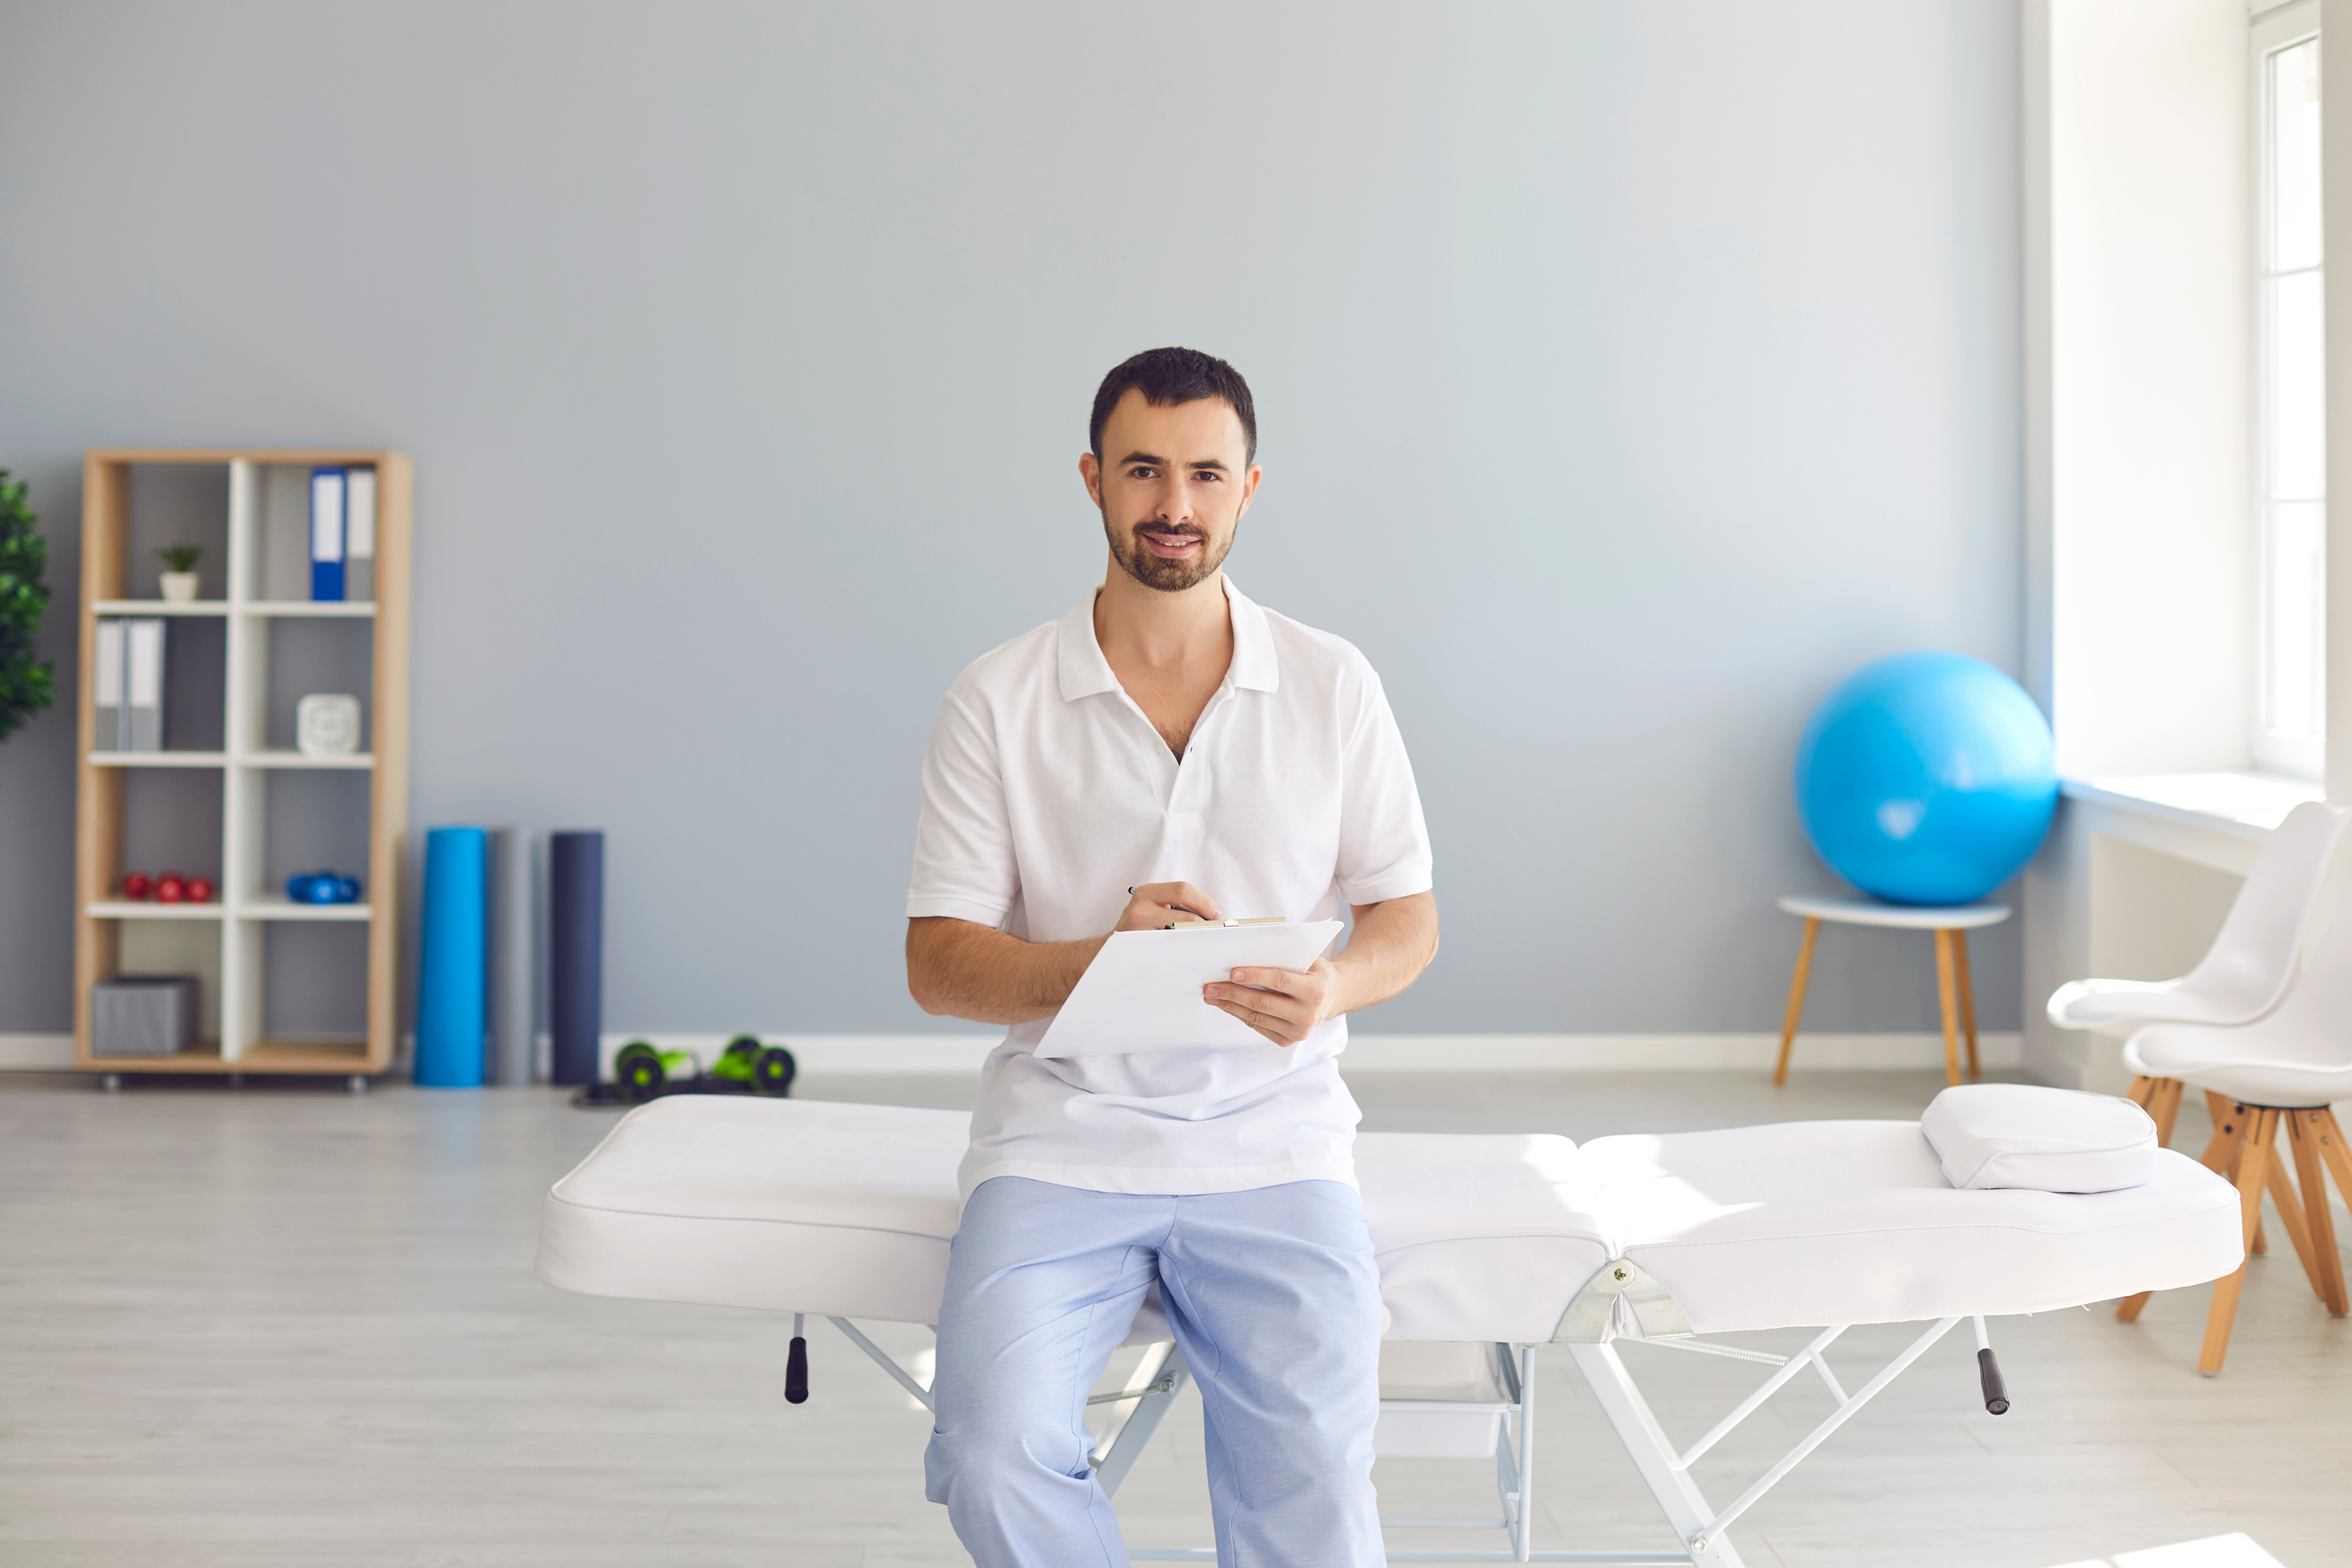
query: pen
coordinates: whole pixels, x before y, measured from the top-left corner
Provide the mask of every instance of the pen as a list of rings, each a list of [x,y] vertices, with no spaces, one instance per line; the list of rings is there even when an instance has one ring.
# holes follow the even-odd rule
[[[1206,922],[1208,918],[1187,906],[1171,905],[1170,908],[1180,910],[1193,916],[1195,920]],[[1135,888],[1131,886],[1126,890],[1131,896],[1135,893]],[[1173,929],[1172,925],[1160,928],[1163,930]]]

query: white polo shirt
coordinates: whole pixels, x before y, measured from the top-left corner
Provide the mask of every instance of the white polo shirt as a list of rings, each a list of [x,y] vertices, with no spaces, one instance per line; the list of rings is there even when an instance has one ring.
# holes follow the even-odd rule
[[[1094,634],[1092,592],[1066,616],[987,653],[964,670],[945,698],[929,746],[907,914],[969,920],[1034,942],[1073,940],[1110,931],[1137,884],[1185,879],[1205,891],[1226,915],[1310,921],[1432,888],[1432,858],[1412,769],[1377,675],[1354,646],[1259,607],[1226,581],[1234,647],[1229,672],[1198,720],[1181,763],[1113,675]],[[1315,1178],[1354,1184],[1350,1144],[1360,1114],[1335,1066],[1347,1037],[1345,1019],[1331,1018],[1297,1044],[1039,1059],[1032,1051],[1049,1021],[1016,1025],[987,1061],[961,1191],[1004,1173],[1094,1190],[1146,1194],[1224,1193]]]

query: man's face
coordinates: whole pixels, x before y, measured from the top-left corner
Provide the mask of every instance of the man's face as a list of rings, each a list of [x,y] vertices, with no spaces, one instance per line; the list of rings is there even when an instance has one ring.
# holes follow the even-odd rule
[[[1090,452],[1081,458],[1081,473],[1102,515],[1112,556],[1138,584],[1168,593],[1190,589],[1215,574],[1232,547],[1238,522],[1250,502],[1261,471],[1246,461],[1246,438],[1237,414],[1223,398],[1206,398],[1171,405],[1154,405],[1131,388],[1116,405],[1102,432],[1100,461]]]

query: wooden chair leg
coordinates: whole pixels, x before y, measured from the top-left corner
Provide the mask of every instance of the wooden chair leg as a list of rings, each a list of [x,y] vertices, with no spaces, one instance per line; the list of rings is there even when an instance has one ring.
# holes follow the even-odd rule
[[[1789,1069],[1794,1037],[1797,1031],[1806,992],[1814,946],[1822,923],[1818,918],[1807,917],[1787,1005],[1778,1062],[1773,1079],[1776,1087],[1784,1085]]]
[[[2157,1087],[2163,1080],[2145,1075],[2136,1076],[2126,1097],[2145,1110],[2150,1108]]]
[[[1958,1049],[1956,1003],[1956,974],[1952,938],[1956,933],[1944,928],[1934,931],[1942,1028],[1947,1065],[1948,1085],[1956,1086],[1961,1082]]]
[[[2352,1203],[2352,1151],[2347,1150],[2344,1134],[2331,1109],[2324,1107],[2302,1113],[2307,1119],[2307,1125],[2315,1131],[2315,1140],[2320,1156],[2335,1178],[2339,1191]]]
[[[2274,1145],[2266,1163],[2266,1187],[2315,1294],[2326,1301],[2327,1295],[2321,1267],[2310,1233],[2305,1209],[2296,1194],[2287,1159],[2282,1157]],[[2292,1112],[2278,1112],[2280,1122],[2292,1121]]]
[[[2123,1299],[2119,1303],[2115,1315],[2118,1321],[2136,1321],[2152,1296],[2151,1291],[2143,1291]]]
[[[2207,1089],[2206,1095],[2213,1132],[2200,1160],[2209,1168],[2234,1182],[2237,1178],[2239,1152],[2243,1142],[2243,1125],[2247,1116],[2246,1110],[2218,1092]],[[2249,1252],[2259,1257],[2267,1251],[2266,1237],[2258,1217]]]
[[[1968,1074],[1970,1080],[1979,1080],[1981,1076],[1976,1014],[1966,931],[1956,928],[1951,933],[1960,1017],[1966,1046]]]
[[[2218,1173],[2225,1173],[2231,1152],[2238,1141],[2231,1100],[2215,1091],[2204,1090],[2212,1132],[2206,1148],[2200,1157],[2200,1162]]]
[[[2332,1317],[2347,1316],[2347,1289],[2329,1204],[2320,1140],[2326,1135],[2325,1126],[2316,1119],[2321,1112],[2303,1110],[2287,1113],[2285,1121],[2297,1181],[2304,1201],[2304,1215],[2317,1277],[2315,1283]]]
[[[2247,1110],[2238,1120],[2249,1129],[2240,1149],[2237,1185],[2241,1194],[2242,1233],[2251,1243],[2258,1223],[2260,1202],[2266,1185],[2271,1145],[2276,1137],[2278,1111]],[[2242,1261],[2238,1269],[2216,1283],[2198,1368],[2207,1375],[2217,1374],[2223,1363],[2248,1263]]]
[[[2159,1147],[2169,1148],[2186,1086],[2179,1079],[2165,1079],[2158,1081],[2150,1113],[2158,1132]]]

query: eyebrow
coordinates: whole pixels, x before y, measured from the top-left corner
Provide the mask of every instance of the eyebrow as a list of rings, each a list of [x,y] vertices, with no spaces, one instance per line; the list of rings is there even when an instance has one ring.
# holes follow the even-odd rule
[[[1121,466],[1143,464],[1160,467],[1170,467],[1168,460],[1159,456],[1139,452],[1131,452],[1121,459]],[[1231,472],[1227,466],[1218,459],[1212,458],[1195,460],[1183,466],[1192,468],[1210,468],[1223,472]]]

